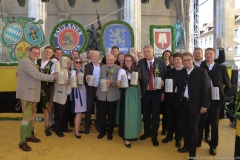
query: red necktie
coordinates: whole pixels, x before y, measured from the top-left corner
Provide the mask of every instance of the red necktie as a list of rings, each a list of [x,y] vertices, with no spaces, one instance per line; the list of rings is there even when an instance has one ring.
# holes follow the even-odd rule
[[[152,91],[153,89],[153,73],[152,62],[150,62],[150,73],[149,86],[149,90]]]

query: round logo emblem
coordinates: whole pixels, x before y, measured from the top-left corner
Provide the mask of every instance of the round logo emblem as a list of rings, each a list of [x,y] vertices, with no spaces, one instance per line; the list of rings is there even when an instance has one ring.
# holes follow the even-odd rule
[[[58,42],[59,46],[65,49],[66,50],[71,50],[73,49],[78,45],[79,39],[80,38],[75,30],[69,28],[64,30],[59,34]]]
[[[23,34],[23,29],[20,24],[16,23],[12,23],[8,25],[5,30],[4,35],[4,37],[3,35],[5,41],[10,44],[15,44],[19,42],[22,38]]]
[[[16,56],[16,57],[19,61],[25,57],[27,57],[29,53],[30,47],[31,49],[31,44],[27,42],[21,42],[17,44],[15,48],[14,52]]]
[[[57,28],[55,32],[53,30],[53,44],[55,48],[61,48],[64,55],[65,54],[71,54],[73,50],[78,50],[82,49],[83,45],[85,41],[85,37],[83,33],[81,28],[77,24],[71,23],[64,23]]]
[[[40,28],[38,28],[40,27],[34,24],[29,24],[31,25],[27,25],[25,28],[25,36],[27,40],[30,44],[37,45],[41,43],[43,39],[43,34]]]

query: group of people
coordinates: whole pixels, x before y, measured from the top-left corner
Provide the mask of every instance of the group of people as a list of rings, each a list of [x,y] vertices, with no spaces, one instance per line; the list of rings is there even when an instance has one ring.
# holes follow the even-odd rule
[[[41,142],[33,135],[32,128],[37,104],[43,109],[45,125],[45,130],[46,136],[50,136],[53,129],[58,137],[64,137],[63,132],[73,132],[68,127],[68,121],[74,120],[74,133],[76,138],[81,138],[80,133],[90,134],[91,116],[94,110],[96,117],[96,121],[95,126],[99,133],[97,138],[102,139],[107,133],[107,139],[112,141],[114,127],[118,124],[118,134],[123,140],[126,147],[131,148],[131,141],[137,140],[139,135],[142,130],[142,114],[144,125],[143,124],[144,134],[139,137],[140,141],[151,137],[153,146],[159,146],[158,135],[160,116],[159,118],[160,108],[164,109],[163,121],[164,125],[163,130],[167,131],[166,138],[162,139],[162,143],[167,143],[173,140],[173,134],[176,142],[175,145],[180,153],[189,152],[189,159],[196,159],[196,148],[201,147],[201,143],[203,138],[203,130],[209,129],[209,123],[211,126],[211,139],[207,136],[209,143],[211,155],[216,155],[216,149],[218,145],[218,122],[220,109],[224,102],[225,96],[229,96],[231,86],[230,79],[225,66],[220,64],[222,56],[215,60],[216,52],[212,47],[205,50],[205,61],[202,61],[203,50],[196,47],[193,54],[186,52],[182,54],[178,53],[172,54],[169,50],[164,51],[162,59],[154,57],[153,47],[150,44],[143,47],[143,53],[133,50],[133,54],[121,54],[117,46],[112,47],[111,54],[106,55],[100,64],[99,59],[99,52],[90,49],[88,52],[89,61],[85,64],[77,51],[72,51],[72,57],[67,59],[68,66],[60,69],[64,74],[64,84],[58,84],[57,78],[58,73],[55,72],[54,63],[61,60],[62,56],[61,49],[57,48],[55,51],[49,45],[45,48],[42,59],[38,60],[41,51],[36,47],[32,47],[28,57],[20,61],[18,68],[17,98],[20,99],[24,116],[20,126],[20,140],[19,147],[24,151],[30,151],[31,149],[26,142]],[[76,88],[70,88],[70,76],[77,76],[78,72],[84,74],[84,84],[80,85]],[[138,72],[138,85],[132,85],[130,83],[133,72]],[[82,113],[85,113],[85,131],[80,130],[81,118]],[[129,87],[123,87],[121,79],[123,75],[127,76]],[[165,91],[165,81],[171,80],[172,91]],[[54,107],[54,127],[51,127],[51,115]],[[160,89],[155,86],[156,82],[159,77],[161,78]],[[219,99],[214,98],[213,90],[217,88],[217,93]],[[107,90],[102,90],[102,79],[107,86]],[[88,84],[92,75],[94,78],[93,86]],[[181,145],[181,138],[184,138],[184,146]]]

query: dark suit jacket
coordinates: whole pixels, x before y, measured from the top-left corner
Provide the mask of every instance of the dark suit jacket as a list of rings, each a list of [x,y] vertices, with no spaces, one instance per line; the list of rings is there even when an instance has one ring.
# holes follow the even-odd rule
[[[166,66],[167,70],[172,69],[170,65],[170,64]]]
[[[194,67],[194,68],[188,78],[188,85],[189,101],[192,115],[193,114],[198,114],[200,113],[200,109],[201,107],[208,108],[210,103],[210,84],[208,75],[206,70],[200,68]],[[183,68],[183,69],[177,72],[177,79],[176,83],[177,87],[177,93],[174,106],[175,110],[179,110],[181,106],[187,82],[187,72],[186,68]]]
[[[150,80],[150,75],[148,66],[146,58],[142,58],[144,59],[139,60],[137,68],[137,71],[140,77],[140,83],[142,96],[144,96],[146,92],[148,86],[149,78]],[[154,57],[153,70],[153,75],[156,68],[156,67],[158,63],[158,68],[160,72],[159,77],[161,77],[162,80],[165,80],[166,74],[167,69],[166,68],[164,60]]]
[[[229,96],[231,88],[231,82],[229,76],[227,72],[227,70],[226,66],[219,64],[215,63],[211,71],[209,71],[208,67],[205,62],[199,67],[204,69],[209,72],[208,73],[212,80],[213,87],[219,87],[220,100],[217,101],[219,101],[218,104],[219,107],[222,106],[225,101],[225,98],[224,93],[227,96]]]
[[[172,79],[173,81],[173,93],[166,93],[165,91],[165,96],[164,101],[165,103],[170,105],[173,104],[174,93],[176,86],[177,72],[178,72],[174,67],[173,69],[169,69],[167,70],[166,79]]]
[[[89,75],[93,75],[93,71],[94,69],[92,61],[91,63],[89,63],[85,65],[84,76],[84,81],[85,79],[86,80],[86,76]],[[87,84],[86,82],[85,80],[86,91],[87,91],[87,95],[92,95],[92,91],[93,87],[92,86],[88,86],[88,82]],[[100,64],[100,68],[102,66],[101,62]]]

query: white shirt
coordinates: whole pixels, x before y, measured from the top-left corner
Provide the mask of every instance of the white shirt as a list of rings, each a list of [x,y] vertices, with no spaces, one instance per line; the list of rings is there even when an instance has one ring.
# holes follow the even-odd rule
[[[213,70],[212,69],[214,65],[214,61],[212,64],[206,66],[210,67],[209,68],[209,70]]]
[[[94,70],[93,68],[94,82],[94,87],[97,87],[99,82],[100,76],[100,65],[98,62],[98,65],[94,65],[93,63]]]
[[[52,74],[55,72],[54,65],[52,65],[51,70],[50,74],[51,73]],[[52,58],[51,61],[52,62],[54,63],[58,61],[56,58]]]
[[[152,60],[153,61],[149,61],[147,60],[149,70],[150,72],[150,62],[152,62],[152,70],[153,68],[154,60],[154,56]],[[151,73],[153,78],[153,83],[152,83],[154,86],[154,76],[153,72]],[[149,91],[149,84],[147,88]],[[149,78],[150,78],[150,77],[149,76]],[[154,88],[154,87],[153,86],[153,88]]]
[[[195,66],[200,67],[202,61],[194,61]]]
[[[41,61],[41,65],[40,68],[43,69],[44,69],[46,65],[47,65],[50,60],[44,61],[43,62],[43,58]]]
[[[131,79],[131,74],[129,73],[127,74],[127,73],[124,69],[120,69],[118,72],[118,80],[121,80],[121,75],[125,75],[126,73],[128,77],[128,79]]]
[[[213,62],[212,64],[208,65],[207,65],[209,69],[209,71],[211,71],[215,63]],[[213,87],[212,80],[210,77],[210,83],[211,87]]]
[[[185,97],[189,98],[188,89],[188,85],[187,83],[184,93],[184,97]],[[187,74],[190,75],[190,74],[194,68],[195,67],[191,68],[193,69],[187,70]]]

